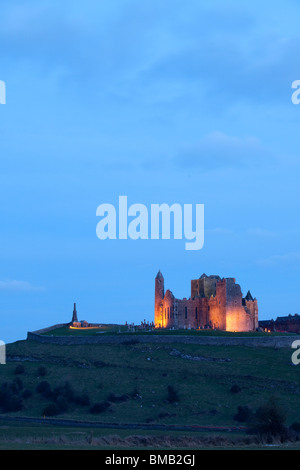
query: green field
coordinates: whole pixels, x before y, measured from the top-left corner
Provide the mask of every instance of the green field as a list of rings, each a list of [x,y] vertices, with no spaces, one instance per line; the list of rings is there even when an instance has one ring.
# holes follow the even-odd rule
[[[300,421],[300,368],[291,363],[291,349],[251,348],[236,346],[203,346],[177,343],[175,334],[173,344],[143,344],[130,340],[122,344],[68,345],[43,344],[32,341],[20,341],[7,345],[7,364],[0,366],[0,387],[6,382],[20,403],[20,409],[8,411],[2,407],[1,416],[43,418],[47,424],[45,409],[56,401],[60,404],[60,412],[54,416],[60,419],[68,418],[83,421],[124,424],[129,423],[216,426],[237,426],[244,425],[234,419],[238,406],[247,406],[254,411],[271,397],[275,396],[286,416],[286,426]],[[186,447],[189,447],[186,433],[143,430],[109,429],[76,429],[37,425],[28,426],[0,420],[1,448],[52,447],[72,447],[74,439],[83,448],[92,444],[107,447],[112,446],[145,445],[147,437],[163,436],[162,443],[169,437],[175,447],[184,433]],[[47,382],[50,389],[46,392],[38,391],[40,382]],[[195,445],[195,433],[188,433],[191,444]],[[218,433],[209,432],[209,440],[217,437]],[[97,409],[98,413],[91,413],[94,404],[100,404]],[[238,443],[245,433],[239,433],[236,437]],[[144,439],[130,441],[137,434]],[[235,385],[235,394],[231,389]],[[159,445],[153,439],[153,445]]]

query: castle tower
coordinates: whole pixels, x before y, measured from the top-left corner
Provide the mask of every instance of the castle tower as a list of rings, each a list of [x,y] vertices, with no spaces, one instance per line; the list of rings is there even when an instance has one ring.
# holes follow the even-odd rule
[[[78,322],[77,313],[76,307],[76,303],[74,303],[74,307],[73,311],[72,322]]]
[[[164,296],[164,278],[162,274],[159,270],[155,279],[155,304],[154,321],[155,327],[162,327],[163,325],[163,318],[162,303]]]

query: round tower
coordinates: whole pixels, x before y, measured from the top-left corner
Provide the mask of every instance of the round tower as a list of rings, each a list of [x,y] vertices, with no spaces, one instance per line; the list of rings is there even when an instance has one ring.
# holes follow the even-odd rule
[[[164,296],[164,278],[162,274],[159,270],[155,279],[155,304],[154,321],[155,327],[161,327],[163,326],[163,322],[162,313],[163,315],[162,307],[162,303]]]

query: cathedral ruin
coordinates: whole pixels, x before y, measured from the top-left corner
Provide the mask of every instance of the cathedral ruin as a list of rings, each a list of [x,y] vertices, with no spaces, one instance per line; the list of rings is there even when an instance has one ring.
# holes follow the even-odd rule
[[[154,322],[156,328],[193,329],[209,328],[230,331],[255,331],[258,327],[258,307],[257,300],[251,296],[250,290],[244,298],[240,286],[236,283],[234,278],[224,278],[214,275],[208,276],[204,274],[198,279],[191,281],[191,294],[190,298],[177,299],[169,289],[165,291],[164,286],[164,278],[160,270],[155,279],[155,309]]]

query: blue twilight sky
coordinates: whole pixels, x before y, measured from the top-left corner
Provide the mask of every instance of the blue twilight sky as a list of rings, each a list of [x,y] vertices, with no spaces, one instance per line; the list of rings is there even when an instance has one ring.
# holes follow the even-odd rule
[[[159,268],[165,276],[165,286],[178,298],[190,296],[190,281],[204,273],[236,278],[245,296],[248,289],[258,298],[260,320],[299,312],[300,249],[299,192],[300,161],[299,155],[300,106],[291,103],[291,82],[300,78],[299,1],[263,2],[176,0],[87,0],[2,0],[0,28],[0,79],[6,82],[6,104],[0,106],[0,291],[1,339],[7,342],[25,338],[27,331],[70,320],[75,301],[80,319],[103,322],[136,322],[153,319],[154,278]],[[203,203],[205,207],[205,241],[202,251],[185,251],[184,240],[99,240],[96,236],[96,208],[101,202],[117,205],[119,195],[127,195],[129,204],[142,203],[149,207],[153,203]]]

